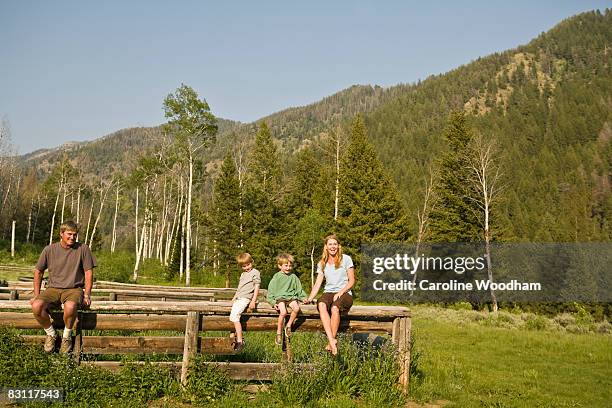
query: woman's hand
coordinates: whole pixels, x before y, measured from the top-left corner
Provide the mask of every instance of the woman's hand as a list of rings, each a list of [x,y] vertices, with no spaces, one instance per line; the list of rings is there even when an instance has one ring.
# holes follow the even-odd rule
[[[338,300],[343,294],[342,292],[339,292],[335,294],[333,298],[333,300],[334,302]]]

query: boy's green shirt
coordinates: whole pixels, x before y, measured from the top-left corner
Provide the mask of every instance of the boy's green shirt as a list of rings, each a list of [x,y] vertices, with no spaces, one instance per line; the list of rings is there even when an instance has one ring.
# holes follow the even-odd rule
[[[274,305],[278,299],[295,299],[302,300],[306,298],[307,296],[298,277],[293,273],[285,274],[279,270],[273,277],[268,286],[268,290],[267,299],[270,304]]]

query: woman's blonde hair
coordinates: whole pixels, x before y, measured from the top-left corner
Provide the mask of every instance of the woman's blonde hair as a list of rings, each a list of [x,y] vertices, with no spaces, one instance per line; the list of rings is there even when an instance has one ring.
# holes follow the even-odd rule
[[[330,239],[335,239],[338,244],[338,250],[336,255],[335,264],[335,268],[339,268],[341,266],[342,258],[343,258],[342,247],[338,238],[334,233],[325,237],[324,242],[322,255],[319,264],[323,271],[326,265],[330,255],[329,254],[326,247],[327,243]]]

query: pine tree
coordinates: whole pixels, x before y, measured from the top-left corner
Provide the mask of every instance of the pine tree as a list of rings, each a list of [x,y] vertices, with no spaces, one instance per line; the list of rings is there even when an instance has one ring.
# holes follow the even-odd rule
[[[216,181],[214,188],[212,217],[213,229],[213,238],[218,249],[219,263],[220,270],[225,272],[226,280],[226,286],[230,285],[231,273],[235,262],[234,258],[239,250],[241,240],[239,219],[240,217],[240,191],[236,168],[230,151],[226,155],[221,168],[221,172]]]
[[[376,241],[398,241],[407,239],[410,234],[407,228],[407,218],[396,188],[379,159],[373,147],[367,139],[363,118],[359,116],[353,121],[348,148],[343,156],[340,187],[339,224],[341,235],[341,239],[345,248],[354,254],[358,251],[361,244]]]
[[[465,116],[463,112],[453,112],[450,117],[449,124],[444,133],[448,148],[439,161],[438,202],[430,217],[430,226],[433,240],[439,242],[477,242],[483,239],[478,216],[480,212],[475,202],[469,198],[476,196],[468,181],[470,177],[470,171],[465,164],[469,153],[469,145],[472,139],[472,134],[468,127]]]
[[[281,186],[281,167],[278,152],[266,123],[262,122],[256,136],[254,148],[249,157],[249,172],[245,184],[243,199],[244,213],[245,249],[254,257],[255,265],[261,272],[264,286],[274,273],[275,267],[274,259],[282,243],[278,233],[281,229],[286,229],[287,223],[279,210]]]
[[[279,185],[281,174],[280,160],[276,145],[275,145],[268,127],[266,123],[262,122],[256,135],[255,142],[255,146],[249,161],[250,163],[249,167],[250,173],[251,185],[262,191],[267,192],[273,195],[279,190]]]

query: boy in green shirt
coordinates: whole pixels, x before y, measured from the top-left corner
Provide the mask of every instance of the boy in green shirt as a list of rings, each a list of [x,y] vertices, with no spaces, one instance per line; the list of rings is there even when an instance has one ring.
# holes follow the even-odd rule
[[[277,264],[280,270],[273,277],[268,286],[267,300],[279,312],[278,324],[275,342],[278,346],[282,344],[282,332],[284,320],[288,313],[287,306],[292,308],[289,320],[284,328],[287,339],[291,336],[291,328],[300,310],[299,301],[303,301],[307,296],[302,287],[300,280],[295,274],[291,273],[293,260],[291,255],[283,253],[277,257]]]

